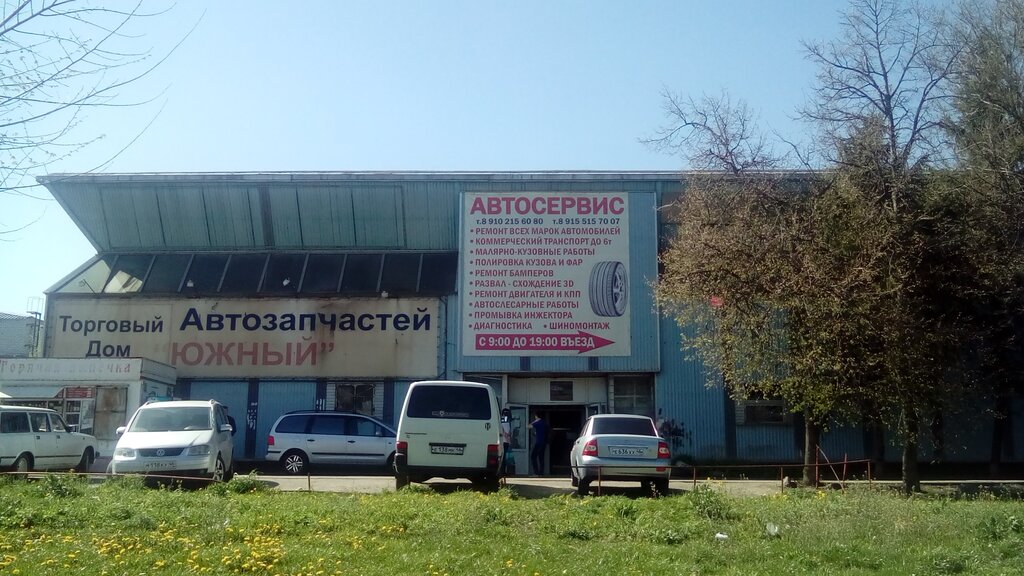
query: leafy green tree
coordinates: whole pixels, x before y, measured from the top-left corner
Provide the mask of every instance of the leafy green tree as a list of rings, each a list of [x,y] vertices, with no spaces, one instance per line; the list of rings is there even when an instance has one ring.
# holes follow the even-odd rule
[[[965,321],[970,322],[976,336],[972,366],[984,390],[994,396],[994,422],[990,460],[993,474],[999,472],[1012,391],[1024,389],[1024,264],[1020,247],[1024,236],[1024,1],[1002,0],[961,5],[946,34],[960,45],[946,124],[958,159],[956,178],[962,202],[969,205],[976,218],[957,232],[972,256],[970,269],[975,286],[964,294]]]

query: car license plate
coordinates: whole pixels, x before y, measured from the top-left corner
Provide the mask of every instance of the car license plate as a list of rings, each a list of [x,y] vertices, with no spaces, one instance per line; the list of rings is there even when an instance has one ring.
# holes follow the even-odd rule
[[[446,444],[431,444],[430,449],[432,454],[455,455],[463,455],[464,451],[465,445]]]
[[[175,468],[175,464],[172,462],[146,462],[143,467],[149,470],[166,470]]]
[[[640,456],[645,453],[645,449],[641,447],[620,447],[612,446],[610,449],[610,454],[614,456]]]

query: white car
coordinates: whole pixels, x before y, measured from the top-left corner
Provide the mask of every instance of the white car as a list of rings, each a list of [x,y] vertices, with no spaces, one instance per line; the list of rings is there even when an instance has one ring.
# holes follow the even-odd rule
[[[366,415],[350,412],[296,411],[280,416],[270,430],[266,460],[279,463],[286,474],[307,474],[309,465],[329,464],[340,465],[391,466],[394,458],[396,432],[381,421]]]
[[[110,472],[116,474],[132,473],[162,476],[199,477],[219,481],[229,480],[233,474],[233,439],[234,429],[223,405],[214,400],[202,401],[168,401],[147,403],[137,410],[126,427],[119,427],[116,432],[119,437],[110,466]]]
[[[638,481],[644,486],[664,496],[668,491],[671,472],[670,453],[667,441],[660,437],[655,424],[650,417],[638,415],[614,414],[598,414],[589,418],[570,451],[571,481],[579,495],[587,495],[592,481]]]
[[[74,432],[56,411],[50,409],[15,406],[0,406],[0,467],[22,473],[34,470],[73,470],[86,473],[98,455],[96,438],[91,435]]]

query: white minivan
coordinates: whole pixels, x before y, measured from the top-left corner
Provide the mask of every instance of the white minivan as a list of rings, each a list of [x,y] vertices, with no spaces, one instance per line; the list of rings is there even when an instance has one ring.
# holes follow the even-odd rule
[[[91,435],[75,432],[64,421],[58,413],[52,409],[0,405],[0,468],[7,468],[20,473],[26,473],[32,470],[72,470],[86,473],[98,455],[96,438]]]
[[[479,383],[460,381],[419,381],[411,384],[406,395],[399,421],[394,466],[397,490],[413,482],[422,482],[433,477],[450,478],[468,478],[476,486],[485,490],[495,490],[499,487],[501,465],[504,456],[501,438],[500,415],[496,394],[490,386]]]

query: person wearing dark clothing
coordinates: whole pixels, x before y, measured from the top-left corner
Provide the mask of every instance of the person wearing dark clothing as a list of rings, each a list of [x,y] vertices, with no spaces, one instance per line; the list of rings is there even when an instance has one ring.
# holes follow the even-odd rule
[[[544,467],[545,452],[548,439],[549,428],[547,423],[539,414],[535,414],[534,419],[528,426],[534,431],[534,442],[530,452],[530,460],[534,475],[543,475]]]

